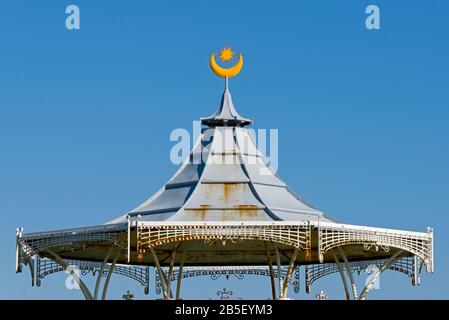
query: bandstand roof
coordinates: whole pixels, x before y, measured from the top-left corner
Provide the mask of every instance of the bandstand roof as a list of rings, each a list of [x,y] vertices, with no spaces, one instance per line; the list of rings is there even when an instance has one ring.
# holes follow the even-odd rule
[[[128,214],[135,220],[138,216],[143,221],[251,221],[316,220],[331,221],[324,214],[301,199],[280,177],[275,174],[267,164],[264,156],[258,149],[251,130],[246,128],[252,121],[241,116],[234,106],[230,92],[226,86],[217,112],[212,117],[200,119],[204,127],[191,153],[179,170],[158,192],[133,210],[109,223],[123,222]]]

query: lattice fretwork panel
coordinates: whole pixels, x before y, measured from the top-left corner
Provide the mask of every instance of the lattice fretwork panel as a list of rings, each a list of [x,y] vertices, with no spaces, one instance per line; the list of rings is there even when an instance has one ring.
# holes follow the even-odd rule
[[[419,257],[425,262],[428,271],[433,272],[433,259],[432,255],[433,251],[432,245],[434,237],[430,234],[424,234],[398,232],[394,230],[385,229],[381,231],[372,229],[363,228],[359,228],[355,226],[343,226],[327,223],[319,226],[319,257],[322,262],[324,258],[324,253],[334,248],[347,245],[358,244],[362,244],[367,251],[374,247],[376,251],[380,248],[386,252],[392,247],[402,249]]]
[[[319,264],[308,265],[305,267],[306,289],[310,287],[313,283],[321,278],[331,274],[337,273],[338,269],[335,263],[325,263]],[[395,261],[388,269],[400,272],[405,274],[412,279],[412,283],[415,283],[414,279],[418,276],[416,273],[417,269],[415,267],[415,257],[404,257],[395,260]],[[371,266],[375,266],[376,268],[380,269],[387,259],[379,259],[377,260],[355,261],[350,263],[351,272],[358,272],[359,274],[364,271],[368,271]],[[345,273],[347,273],[347,269],[345,264],[340,265]]]
[[[306,222],[304,224],[298,225],[279,224],[275,225],[174,225],[167,225],[151,226],[150,224],[138,223],[137,245],[139,254],[145,254],[149,247],[155,247],[163,244],[181,241],[196,240],[203,240],[208,244],[219,241],[224,245],[228,242],[237,242],[245,240],[254,240],[271,241],[292,246],[306,253],[306,259],[310,259],[311,247],[311,233],[310,224]]]
[[[229,279],[231,276],[241,280],[245,275],[264,276],[270,276],[269,268],[265,266],[210,266],[208,267],[183,267],[182,279],[193,277],[210,276],[212,280],[216,280],[220,278],[224,278]],[[296,267],[293,276],[289,282],[293,287],[295,293],[299,293],[300,289],[300,267]],[[161,294],[161,284],[158,272],[155,270],[156,287],[155,285],[156,294]],[[174,268],[173,271],[171,281],[174,282],[179,278],[179,268]],[[287,272],[287,268],[282,266],[281,273],[282,273],[281,277],[285,279]],[[163,270],[165,274],[168,274],[168,268],[164,266]],[[274,278],[278,278],[278,274],[275,270],[273,274]]]
[[[112,272],[132,279],[138,282],[145,287],[145,292],[148,293],[149,283],[149,266],[127,265],[116,264]],[[40,286],[41,280],[47,276],[54,273],[65,271],[65,269],[51,259],[37,257],[36,263],[37,279],[37,285]],[[81,276],[87,275],[91,272],[94,277],[100,272],[101,262],[67,259],[69,260],[65,260],[69,266],[74,266],[78,269]],[[111,267],[111,263],[107,263],[101,275],[103,277],[107,276]]]

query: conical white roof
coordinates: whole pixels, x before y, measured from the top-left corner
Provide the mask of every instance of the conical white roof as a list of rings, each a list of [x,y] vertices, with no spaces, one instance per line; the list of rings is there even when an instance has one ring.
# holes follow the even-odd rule
[[[140,215],[142,221],[222,221],[315,220],[319,219],[329,221],[322,212],[308,205],[301,199],[267,166],[263,155],[259,152],[249,129],[243,127],[252,121],[242,117],[237,112],[233,105],[229,91],[226,87],[220,106],[216,114],[208,118],[202,119],[202,123],[207,126],[203,130],[190,155],[172,178],[153,196],[133,210],[128,213],[133,219]],[[125,215],[110,222],[118,222],[125,219]]]

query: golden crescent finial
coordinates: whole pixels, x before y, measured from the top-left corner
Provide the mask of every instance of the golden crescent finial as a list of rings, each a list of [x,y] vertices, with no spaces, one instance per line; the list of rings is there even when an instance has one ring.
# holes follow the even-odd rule
[[[239,58],[236,64],[233,66],[229,68],[223,68],[218,65],[215,60],[215,54],[211,54],[210,59],[210,66],[213,72],[218,76],[225,78],[230,78],[235,76],[241,71],[243,64],[243,58],[242,54],[239,54]],[[232,48],[224,48],[224,49],[220,51],[220,58],[224,61],[228,61],[232,58],[234,54],[231,49]]]

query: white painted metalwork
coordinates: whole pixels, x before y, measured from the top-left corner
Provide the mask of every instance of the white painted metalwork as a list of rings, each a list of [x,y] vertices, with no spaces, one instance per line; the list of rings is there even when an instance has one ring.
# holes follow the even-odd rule
[[[20,239],[22,236],[23,232],[23,228],[19,227],[16,231],[16,251],[15,249],[16,255],[16,273],[20,273],[22,269],[21,266],[21,256],[22,256],[21,252],[20,243]]]
[[[131,255],[131,219],[129,215],[126,216],[127,224],[127,263],[130,263]]]
[[[328,299],[328,295],[323,291],[321,290],[320,292],[315,295],[315,297],[319,300],[326,300]]]
[[[334,273],[339,272],[337,263],[325,263],[321,264],[306,265],[305,269],[306,283],[306,292],[309,293],[311,285],[316,281],[323,277]],[[400,272],[412,279],[412,284],[414,283],[413,279],[419,277],[419,263],[415,263],[415,256],[411,257],[401,257],[394,260],[393,264],[387,266],[389,270]],[[375,260],[366,260],[349,262],[351,273],[357,272],[359,274],[365,270],[370,266],[375,266],[380,269],[385,263],[387,259],[379,259]],[[341,266],[343,272],[348,272],[347,268],[345,265]]]
[[[273,273],[268,266],[212,266],[190,267],[183,266],[183,268],[179,267],[174,268],[171,281],[175,281],[180,282],[180,278],[184,279],[192,277],[205,276],[210,276],[212,280],[215,280],[224,275],[228,280],[229,276],[234,276],[238,279],[243,279],[245,275],[260,276],[267,276],[273,279],[271,284],[274,288],[274,279],[279,277],[278,276],[277,272]],[[294,268],[294,277],[289,277],[289,282],[293,287],[295,293],[299,293],[300,286],[299,279],[300,274],[299,270],[299,266]],[[158,270],[155,270],[155,282],[156,294],[158,295],[162,293],[162,286]],[[285,279],[288,271],[286,267],[281,267],[281,279]],[[166,267],[162,267],[163,273],[167,272],[168,268]],[[277,298],[275,289],[273,295],[273,300],[277,299]],[[177,300],[180,298],[177,294]]]
[[[269,269],[270,279],[272,294],[272,299],[275,300],[276,298],[276,291],[274,275],[272,259],[271,260],[271,255],[267,242],[263,243],[265,244],[267,259]]]
[[[422,233],[388,229],[363,227],[359,226],[324,222],[319,222],[319,243],[318,252],[320,261],[324,261],[324,254],[331,249],[347,245],[358,244],[363,245],[365,250],[369,250],[373,247],[376,251],[380,248],[385,252],[389,252],[390,247],[401,249],[418,256],[425,262],[428,272],[433,272],[433,233]]]
[[[269,241],[286,244],[305,252],[306,259],[310,259],[311,245],[310,236],[310,223],[306,222],[295,224],[270,222],[265,224],[259,223],[230,223],[224,224],[218,223],[204,223],[156,224],[152,222],[140,221],[137,226],[137,246],[138,254],[145,254],[150,247],[155,247],[160,245],[179,241],[198,240],[203,240],[207,243],[211,243],[214,241],[220,241],[225,245],[227,241],[259,240],[264,241]]]
[[[283,298],[282,297],[283,292],[282,269],[280,259],[280,254],[277,245],[275,244],[276,263],[277,267],[278,278],[279,292],[279,299]]]
[[[120,253],[120,251],[118,251],[115,256],[108,273],[103,289],[102,296],[102,300],[104,300],[106,299],[107,291],[109,287],[110,280],[115,268],[117,260],[118,260]]]
[[[394,263],[395,259],[403,252],[403,250],[399,250],[393,255],[385,261],[385,262],[381,267],[371,278],[368,282],[365,287],[362,291],[358,299],[361,300],[365,300],[367,294],[374,284],[375,282],[378,278],[390,265]]]
[[[151,247],[149,247],[149,249],[153,257],[155,264],[159,277],[160,281],[162,285],[163,293],[165,299],[169,299],[169,294],[167,284],[167,280],[162,269],[160,265],[159,260],[153,248]]]
[[[179,300],[180,298],[181,286],[183,271],[184,266],[185,258],[186,251],[185,250],[182,252],[182,256],[178,270],[177,286],[176,291],[176,300]]]
[[[338,271],[341,277],[344,288],[346,299],[346,300],[350,300],[350,296],[349,289],[348,287],[346,278],[344,274],[343,269],[338,258],[335,253],[331,249],[331,253],[333,257]]]
[[[173,298],[173,294],[171,289],[171,285],[172,281],[171,282],[172,277],[175,260],[176,255],[176,251],[178,246],[175,245],[173,250],[171,254],[171,257],[167,275],[166,279],[167,281],[167,288],[170,295],[170,298]],[[178,245],[180,246],[182,243]]]
[[[110,247],[103,261],[100,266],[95,287],[94,296],[94,300],[97,300],[99,289],[103,272],[111,254],[114,248],[115,247]]]
[[[104,268],[103,272],[100,272],[100,262],[94,261],[86,261],[69,259],[65,259],[67,265],[76,267],[81,273],[84,276],[90,273],[94,276],[99,275],[105,277],[112,272],[115,274],[127,277],[136,281],[144,287],[144,291],[147,295],[149,291],[149,266],[133,265],[126,265],[116,264],[113,269],[111,263],[107,263]],[[36,261],[36,282],[37,286],[41,286],[41,280],[52,274],[65,271],[65,268],[50,259],[37,256]]]
[[[25,234],[27,235],[20,234],[17,239],[17,244],[19,248],[19,263],[25,261],[29,257],[35,255],[40,255],[50,249],[71,247],[72,251],[76,249],[84,249],[88,243],[93,243],[97,242],[106,243],[125,248],[127,245],[127,231],[126,224],[118,224],[114,225],[106,225],[93,227],[62,230],[58,231],[35,233]]]
[[[288,285],[290,281],[290,278],[295,267],[298,250],[299,249],[295,248],[294,252],[291,258],[283,284],[282,298],[285,299],[287,298]]]
[[[347,245],[361,245],[364,250],[377,249],[383,250],[387,255],[391,247],[402,249],[419,257],[420,264],[416,267],[419,272],[412,272],[415,278],[414,283],[419,284],[419,274],[422,266],[425,262],[428,270],[433,270],[433,232],[430,228],[428,233],[409,232],[405,231],[379,228],[370,228],[358,226],[324,222],[306,221],[265,221],[243,222],[172,222],[168,225],[164,222],[153,222],[140,221],[129,224],[137,231],[137,251],[144,254],[150,247],[156,247],[162,244],[185,240],[202,240],[208,243],[215,241],[225,242],[230,241],[260,240],[289,245],[310,257],[313,232],[317,232],[319,258],[333,248],[343,248]],[[17,270],[21,269],[22,263],[31,267],[30,262],[33,256],[39,256],[50,248],[62,248],[69,247],[82,249],[91,243],[98,242],[116,244],[121,243],[120,247],[129,249],[128,241],[131,231],[126,224],[125,229],[98,227],[66,230],[39,234],[29,234],[17,233],[17,241],[16,256]],[[396,262],[389,269],[401,269]],[[37,272],[36,281],[39,286],[41,276]],[[334,272],[338,272],[338,267],[333,267]],[[355,262],[350,262],[352,269]],[[401,258],[396,261],[405,261]]]
[[[350,280],[353,295],[353,299],[356,300],[357,300],[358,297],[357,292],[356,284],[354,280],[352,271],[350,265],[346,256],[344,252],[341,247],[338,247],[338,251],[341,257],[342,257],[345,264],[348,276]]]
[[[54,252],[50,249],[47,249],[48,253],[53,257],[55,262],[61,265],[65,270],[70,272],[71,275],[80,288],[86,300],[93,300],[93,297],[89,290],[85,284],[80,278],[73,268],[69,268],[69,266],[65,260],[61,258],[58,254]]]

